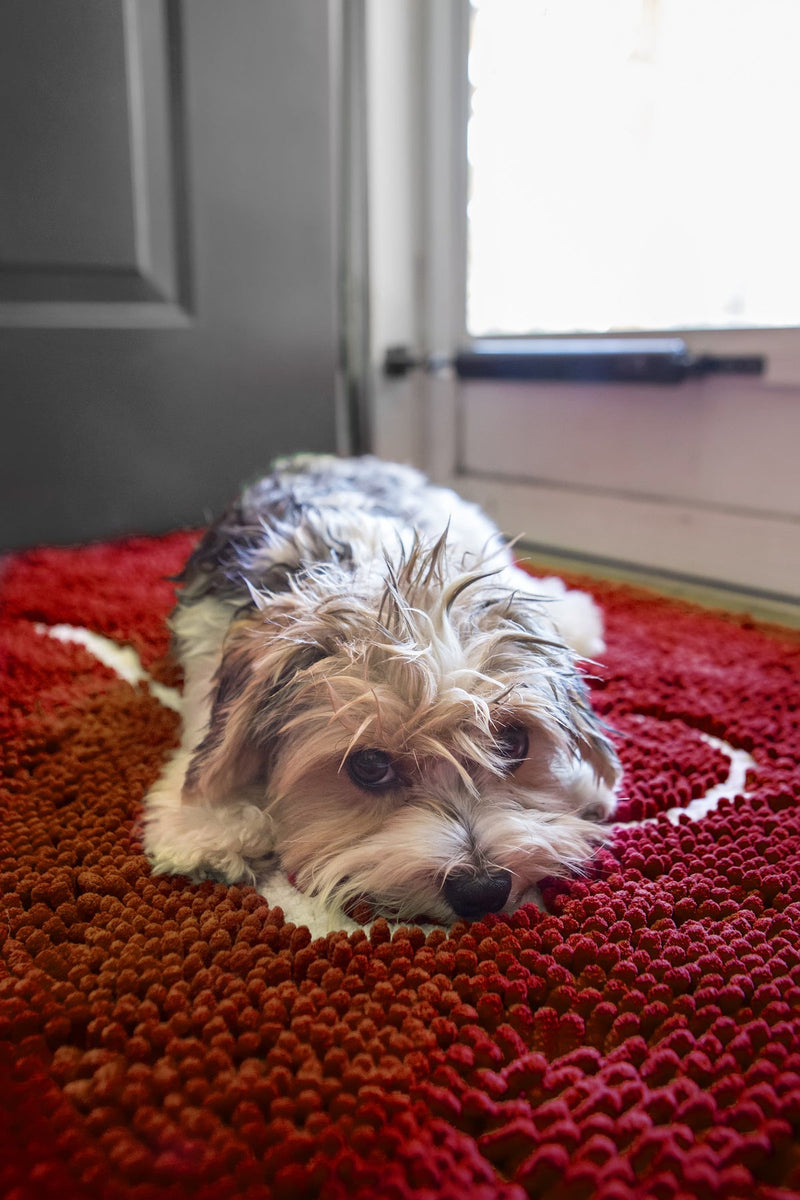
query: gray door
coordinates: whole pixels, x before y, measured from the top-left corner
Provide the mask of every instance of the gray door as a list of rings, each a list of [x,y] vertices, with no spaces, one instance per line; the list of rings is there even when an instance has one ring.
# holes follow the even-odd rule
[[[335,448],[334,391],[336,352],[332,199],[330,9],[318,0],[3,0],[0,10],[0,442],[0,547],[77,540],[198,523],[279,452]]]

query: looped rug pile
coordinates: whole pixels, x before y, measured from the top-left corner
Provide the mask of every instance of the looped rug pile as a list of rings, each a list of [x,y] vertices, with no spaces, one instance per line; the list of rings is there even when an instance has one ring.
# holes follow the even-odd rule
[[[2,746],[5,774],[0,804],[0,1195],[11,1200],[81,1197],[301,1200],[305,1197],[614,1200],[636,1197],[781,1200],[800,1195],[800,646],[799,637],[608,584],[592,587],[607,613],[607,654],[593,686],[595,704],[614,728],[627,773],[613,840],[584,878],[543,884],[543,908],[431,931],[376,925],[318,935],[256,890],[151,877],[137,834],[142,798],[177,736],[165,627],[174,574],[191,548],[191,534],[76,549],[38,551],[8,559],[2,577]],[[130,646],[128,681],[100,660],[109,643]],[[107,639],[80,644],[83,629]]]

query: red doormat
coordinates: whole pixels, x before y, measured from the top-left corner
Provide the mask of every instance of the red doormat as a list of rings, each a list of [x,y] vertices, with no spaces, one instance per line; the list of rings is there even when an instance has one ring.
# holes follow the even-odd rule
[[[586,878],[543,886],[544,907],[431,932],[385,925],[317,937],[254,890],[151,876],[136,833],[141,801],[177,734],[168,692],[123,680],[74,639],[73,626],[133,647],[148,676],[174,687],[163,623],[190,534],[72,550],[42,550],[8,560],[3,577],[2,613],[4,789],[0,795],[0,1194],[10,1200],[75,1197],[142,1198],[468,1198],[789,1200],[800,1186],[800,639],[609,584],[593,588],[607,612],[608,650],[594,692],[596,705],[616,729],[626,770],[625,795],[613,841]]]

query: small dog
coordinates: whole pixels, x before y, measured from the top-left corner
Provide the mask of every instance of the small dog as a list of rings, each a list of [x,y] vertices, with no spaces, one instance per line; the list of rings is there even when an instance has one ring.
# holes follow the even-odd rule
[[[170,622],[185,675],[182,745],[146,799],[145,848],[155,871],[254,883],[278,861],[297,888],[347,913],[368,902],[370,914],[450,923],[516,907],[539,878],[579,869],[604,837],[599,824],[613,812],[620,763],[590,703],[574,657],[602,651],[600,616],[590,596],[567,590],[559,579],[535,580],[514,565],[508,546],[481,509],[428,482],[418,471],[368,457],[352,459],[305,455],[279,461],[271,474],[248,489],[205,534],[178,580],[184,585]]]

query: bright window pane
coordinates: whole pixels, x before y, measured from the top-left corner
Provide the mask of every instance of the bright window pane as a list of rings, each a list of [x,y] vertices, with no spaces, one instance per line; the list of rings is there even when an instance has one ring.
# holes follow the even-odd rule
[[[724,328],[800,325],[800,0],[474,0],[470,72],[472,102],[468,141],[470,169],[467,324],[472,335]]]

